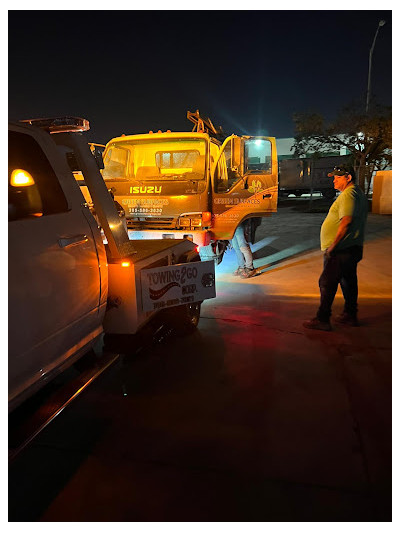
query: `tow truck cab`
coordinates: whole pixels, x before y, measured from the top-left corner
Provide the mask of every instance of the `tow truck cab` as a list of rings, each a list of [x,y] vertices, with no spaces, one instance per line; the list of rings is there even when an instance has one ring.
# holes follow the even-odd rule
[[[117,137],[109,141],[104,152],[104,169],[102,173],[105,182],[125,211],[130,238],[136,239],[173,238],[188,238],[200,246],[202,258],[216,258],[215,250],[218,243],[231,239],[238,225],[247,219],[269,215],[277,210],[278,170],[275,137],[228,136],[222,143],[203,129],[196,132],[174,133],[170,131]]]

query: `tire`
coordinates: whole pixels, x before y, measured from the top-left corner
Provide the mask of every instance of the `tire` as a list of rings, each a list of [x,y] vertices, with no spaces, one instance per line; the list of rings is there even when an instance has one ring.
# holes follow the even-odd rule
[[[174,329],[179,333],[177,334],[185,335],[190,333],[196,330],[200,319],[201,302],[195,302],[190,304],[186,304],[174,307],[169,310],[169,320]]]
[[[329,199],[333,199],[336,195],[336,190],[332,188],[333,189],[325,189],[321,191],[324,198]]]

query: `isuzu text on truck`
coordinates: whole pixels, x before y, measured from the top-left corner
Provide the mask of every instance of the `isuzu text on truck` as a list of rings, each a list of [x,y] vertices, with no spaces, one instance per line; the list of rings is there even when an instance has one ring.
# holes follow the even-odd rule
[[[108,187],[125,211],[130,238],[137,239],[177,239],[188,238],[199,246],[202,259],[221,260],[228,240],[232,238],[237,227],[243,221],[269,215],[277,210],[278,184],[278,164],[275,138],[231,135],[222,142],[217,138],[221,135],[209,119],[202,119],[198,111],[188,114],[188,118],[195,124],[194,131],[181,133],[163,132],[123,136],[110,140],[105,148],[103,177]]]
[[[215,296],[214,264],[201,262],[194,243],[187,240],[134,241],[129,239],[124,223],[102,178],[97,164],[81,132],[89,128],[85,119],[64,118],[31,120],[9,125],[9,207],[9,410],[13,409],[26,398],[89,350],[103,332],[111,334],[134,334],[156,314],[170,309],[180,327],[190,329],[198,324],[201,300]],[[70,169],[77,169],[81,171],[95,210],[95,219]]]

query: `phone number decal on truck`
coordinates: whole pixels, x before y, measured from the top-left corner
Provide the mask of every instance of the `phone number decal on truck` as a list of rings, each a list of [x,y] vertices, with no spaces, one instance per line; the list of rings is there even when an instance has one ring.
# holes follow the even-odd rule
[[[195,262],[194,263],[173,265],[167,267],[163,267],[141,270],[142,299],[144,311],[150,311],[204,300],[216,296],[215,289],[215,273],[213,261]]]

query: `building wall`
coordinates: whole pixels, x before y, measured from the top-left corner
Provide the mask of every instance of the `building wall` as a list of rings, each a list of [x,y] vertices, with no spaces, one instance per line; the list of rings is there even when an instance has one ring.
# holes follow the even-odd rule
[[[277,154],[281,159],[285,159],[294,156],[294,152],[293,148],[294,142],[294,138],[290,137],[291,138],[282,138],[276,139],[277,147]],[[341,155],[346,155],[350,152],[344,147],[337,151],[329,151],[328,154],[332,156]]]

